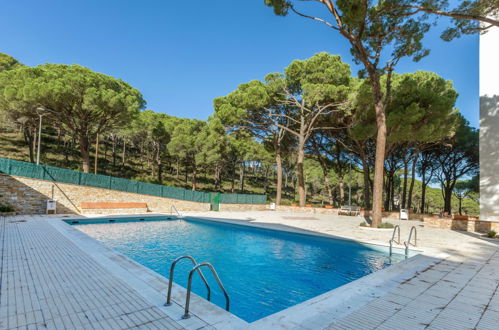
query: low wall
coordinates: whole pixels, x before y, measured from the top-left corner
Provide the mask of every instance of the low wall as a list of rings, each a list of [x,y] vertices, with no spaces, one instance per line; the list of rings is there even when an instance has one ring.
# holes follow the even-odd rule
[[[428,217],[424,217],[423,219],[425,227],[438,228],[442,229],[455,230],[474,232],[487,232],[493,230],[499,232],[499,221],[473,220],[458,220],[450,218]]]
[[[220,211],[264,211],[269,209],[269,205],[265,204],[226,204],[222,203],[221,205],[220,203]]]
[[[322,214],[326,214],[337,215],[338,213],[338,209],[333,209],[335,208],[330,209],[326,208],[310,207],[302,207],[294,206],[278,205],[280,206],[276,206],[276,211],[281,212],[303,213]]]
[[[57,213],[81,213],[80,204],[83,202],[138,202],[147,204],[149,211],[169,213],[172,204],[180,211],[210,211],[210,203],[202,203],[159,197],[92,187],[63,183],[56,183],[49,181],[7,175],[0,173],[0,203],[6,203],[11,205],[15,208],[17,212],[24,214],[42,214],[46,212],[46,199],[54,199],[57,203]],[[114,209],[108,211],[114,214],[131,213],[136,212],[132,209]],[[96,209],[91,213],[99,213]]]

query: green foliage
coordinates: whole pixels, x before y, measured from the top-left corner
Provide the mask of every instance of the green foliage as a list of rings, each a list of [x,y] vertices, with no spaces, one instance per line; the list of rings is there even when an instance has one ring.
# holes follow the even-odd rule
[[[369,227],[369,225],[364,221],[362,221],[359,225],[359,226],[364,227]]]
[[[495,238],[497,234],[494,230],[491,230],[487,232],[486,236],[490,238]]]
[[[12,206],[8,205],[0,204],[0,212],[15,212],[15,210]]]
[[[388,143],[395,144],[402,144],[408,142],[415,142],[426,143],[438,141],[444,138],[453,136],[457,120],[457,111],[453,108],[458,95],[454,89],[451,82],[446,80],[432,72],[418,71],[400,75],[394,74],[392,80],[392,96],[386,109],[388,136]],[[356,140],[362,140],[375,135],[376,131],[375,117],[371,86],[369,80],[361,80],[350,106],[353,112],[354,125],[349,132]],[[382,76],[382,81],[386,81],[386,76]]]
[[[100,73],[94,72],[87,68],[77,65],[46,64],[34,68],[24,67],[0,73],[0,106],[5,112],[22,108],[26,115],[32,115],[37,107],[42,106],[50,110],[50,115],[55,122],[60,123],[68,130],[78,137],[85,171],[89,170],[88,154],[89,150],[89,138],[94,135],[119,126],[131,120],[145,104],[140,92],[121,80]]]
[[[11,70],[22,67],[24,65],[14,58],[6,54],[2,53],[0,53],[0,72],[4,71]]]
[[[384,223],[380,223],[377,228],[386,228],[386,229],[390,228],[394,228],[394,225],[392,223],[386,222],[382,222]]]

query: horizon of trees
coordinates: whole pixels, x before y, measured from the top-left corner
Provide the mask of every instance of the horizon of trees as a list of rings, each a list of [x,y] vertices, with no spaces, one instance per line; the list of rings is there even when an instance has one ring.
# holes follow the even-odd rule
[[[262,79],[240,84],[233,92],[214,100],[214,113],[207,121],[175,117],[145,109],[145,103],[139,91],[122,81],[79,66],[48,64],[32,68],[24,66],[8,55],[0,54],[0,113],[4,119],[2,129],[21,135],[30,160],[34,162],[39,117],[36,110],[40,105],[49,109],[44,115],[44,144],[49,131],[65,167],[75,166],[74,160],[80,158],[79,168],[86,172],[103,173],[109,168],[116,169],[120,176],[153,182],[187,186],[194,190],[202,189],[245,193],[250,188],[269,195],[278,205],[285,195],[287,203],[297,201],[301,206],[312,200],[315,204],[339,206],[348,203],[348,185],[352,190],[352,203],[371,209],[376,130],[374,107],[369,81],[352,76],[349,66],[338,56],[320,52],[309,59],[293,61],[283,72],[271,73]],[[384,168],[384,185],[383,206],[386,211],[407,208],[417,212],[477,212],[478,133],[454,108],[457,93],[450,82],[431,72],[418,71],[410,74],[391,74],[392,97],[386,107],[387,135]],[[441,196],[437,197],[431,184],[441,184]]]
[[[499,26],[497,18],[498,10],[497,0],[485,0],[465,1],[455,8],[450,8],[448,0],[421,0],[417,1],[403,0],[369,1],[312,0],[308,1],[290,0],[263,0],[264,5],[272,8],[277,16],[286,16],[291,13],[327,26],[333,33],[337,33],[348,42],[353,61],[362,67],[358,75],[366,80],[370,86],[370,96],[374,105],[372,109],[375,116],[376,131],[372,201],[372,226],[377,227],[382,221],[383,196],[387,194],[385,184],[385,164],[388,154],[388,132],[387,109],[391,102],[392,94],[392,77],[400,60],[406,58],[418,62],[429,54],[431,50],[424,46],[423,40],[433,23],[429,20],[430,16],[446,16],[452,18],[453,27],[447,28],[442,35],[442,39],[449,41],[463,34],[481,33],[493,26]],[[322,10],[319,15],[317,9]]]

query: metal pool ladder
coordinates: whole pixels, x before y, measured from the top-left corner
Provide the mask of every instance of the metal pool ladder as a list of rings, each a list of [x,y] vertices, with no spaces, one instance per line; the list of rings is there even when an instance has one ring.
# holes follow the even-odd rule
[[[183,259],[188,259],[192,262],[194,266],[199,265],[193,257],[188,255],[184,255],[184,256],[179,257],[173,261],[170,268],[169,279],[167,298],[167,300],[165,304],[165,306],[170,306],[171,304],[171,294],[174,275],[174,271],[175,267],[176,264]],[[207,300],[210,301],[211,299],[211,289],[204,275],[201,270],[198,269],[198,272],[205,285],[207,289]]]
[[[391,257],[392,253],[392,249],[393,243],[401,244],[400,237],[400,226],[398,225],[397,224],[394,228],[392,235],[392,237],[389,241],[389,254]],[[398,238],[396,241],[395,238],[396,231],[398,234]]]
[[[408,239],[408,240],[404,242],[405,248],[405,256],[407,259],[409,252],[409,246],[412,245],[415,247],[417,246],[417,230],[415,226],[412,226],[410,232]],[[414,232],[414,244],[411,243],[411,240],[413,232]]]
[[[171,207],[170,212],[172,215],[174,210],[175,212],[178,216],[181,216],[181,214],[177,209],[175,206],[175,205],[172,204]]]
[[[200,268],[204,267],[208,267],[211,271],[217,282],[221,290],[225,297],[226,303],[226,311],[229,311],[230,303],[229,297],[227,292],[222,283],[214,267],[208,262],[198,263],[196,261],[192,256],[186,255],[178,258],[173,261],[170,268],[170,272],[168,288],[167,299],[165,306],[171,306],[171,294],[174,274],[174,270],[175,266],[180,260],[185,259],[190,259],[194,266],[189,273],[185,307],[184,314],[182,317],[184,320],[190,318],[189,310],[192,284],[192,279],[195,272],[198,272],[206,287],[208,292],[207,295],[207,300],[210,301],[211,297],[211,289],[202,272]]]
[[[201,267],[205,266],[210,269],[218,284],[225,297],[226,303],[226,311],[229,311],[230,303],[229,297],[227,292],[224,287],[215,269],[211,264],[207,262],[202,263],[198,264],[190,271],[188,279],[188,283],[186,301],[184,314],[182,317],[184,320],[190,318],[189,310],[192,282],[192,278],[195,271],[199,271]]]

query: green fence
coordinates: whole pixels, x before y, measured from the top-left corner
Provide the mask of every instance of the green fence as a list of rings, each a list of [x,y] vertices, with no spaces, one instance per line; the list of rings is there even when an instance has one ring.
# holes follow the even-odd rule
[[[0,172],[10,175],[17,176],[81,185],[135,193],[205,203],[211,203],[211,193],[195,191],[155,184],[141,182],[108,176],[92,174],[44,165],[38,165],[31,163],[8,159],[0,158]],[[225,204],[266,204],[267,195],[236,194],[220,194],[220,203]]]

